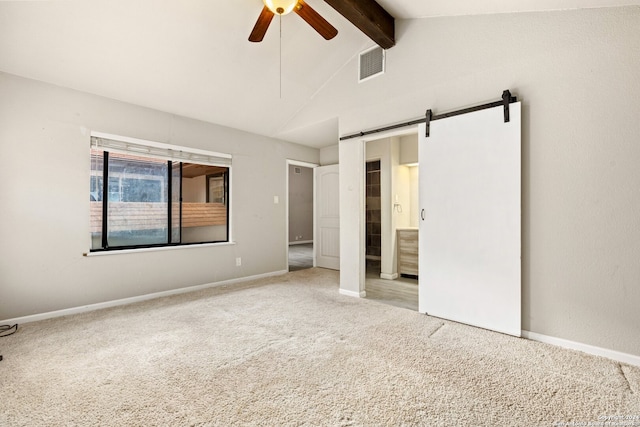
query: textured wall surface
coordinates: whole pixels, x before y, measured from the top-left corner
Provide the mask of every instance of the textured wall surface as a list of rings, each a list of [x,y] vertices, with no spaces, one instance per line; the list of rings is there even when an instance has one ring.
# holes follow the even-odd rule
[[[304,241],[313,241],[313,211],[314,207],[313,172],[313,168],[290,165],[288,170],[289,176],[289,242]],[[300,170],[299,174],[294,173],[296,168]]]
[[[398,45],[387,52],[387,74],[359,85],[352,80],[355,62],[334,79],[317,98],[319,104],[339,95],[346,101],[340,105],[340,135],[344,135],[421,116],[428,107],[440,113],[499,99],[503,89],[509,89],[523,102],[522,153],[523,253],[522,325],[524,330],[640,356],[640,221],[640,119],[640,7],[627,7],[572,11],[438,18],[397,22]],[[342,170],[361,161],[353,142],[339,148]],[[357,188],[359,176],[350,175],[341,181],[341,192]],[[357,229],[359,219],[352,215],[343,215],[342,230]],[[341,256],[356,258],[357,254],[345,252]]]
[[[226,280],[286,270],[286,203],[273,204],[274,195],[285,201],[287,159],[318,163],[318,150],[177,116],[0,73],[0,145],[6,161],[0,171],[0,193],[2,198],[0,215],[0,319],[7,319]],[[231,193],[232,237],[235,244],[219,246],[193,247],[151,252],[125,253],[86,257],[82,255],[89,250],[89,135],[91,130],[232,154]],[[236,267],[235,260],[242,257],[242,266]]]

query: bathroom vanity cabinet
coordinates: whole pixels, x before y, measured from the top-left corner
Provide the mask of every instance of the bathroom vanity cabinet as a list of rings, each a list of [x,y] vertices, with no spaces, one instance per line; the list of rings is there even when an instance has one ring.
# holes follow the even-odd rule
[[[419,261],[418,254],[418,228],[402,228],[397,230],[397,244],[398,274],[408,276],[418,276],[418,265]]]

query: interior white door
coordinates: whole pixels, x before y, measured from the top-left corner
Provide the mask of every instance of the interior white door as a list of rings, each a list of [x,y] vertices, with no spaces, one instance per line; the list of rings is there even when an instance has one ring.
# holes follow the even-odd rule
[[[339,196],[339,165],[322,166],[314,169],[315,216],[314,225],[315,223],[314,242],[315,260],[316,266],[330,269],[339,270],[340,260]]]
[[[503,106],[433,121],[430,125],[430,137],[425,137],[425,124],[419,127],[419,190],[421,213],[419,247],[419,312],[516,336],[521,334],[521,104],[512,102],[510,108],[510,122],[504,123]]]

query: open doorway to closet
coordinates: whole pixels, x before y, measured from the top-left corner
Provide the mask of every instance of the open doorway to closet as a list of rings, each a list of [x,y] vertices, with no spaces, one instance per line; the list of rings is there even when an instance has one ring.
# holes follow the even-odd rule
[[[288,194],[287,198],[288,222],[288,271],[295,271],[314,267],[314,176],[313,169],[316,165],[299,162],[287,161],[287,180]]]

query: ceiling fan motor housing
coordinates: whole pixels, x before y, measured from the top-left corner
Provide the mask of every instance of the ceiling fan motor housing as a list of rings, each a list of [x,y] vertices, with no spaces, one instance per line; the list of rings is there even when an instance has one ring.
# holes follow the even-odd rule
[[[298,0],[262,0],[266,7],[274,13],[280,15],[285,15],[291,12],[295,7],[298,3]]]

